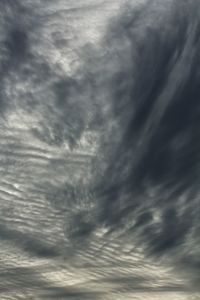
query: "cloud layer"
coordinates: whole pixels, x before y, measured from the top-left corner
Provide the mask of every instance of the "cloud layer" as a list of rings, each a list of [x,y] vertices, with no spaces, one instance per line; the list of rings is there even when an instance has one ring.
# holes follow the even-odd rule
[[[0,287],[1,299],[158,299],[199,299],[199,219],[200,215],[199,192],[199,70],[199,5],[195,1],[183,0],[126,2],[122,1],[78,1],[76,5],[71,1],[34,1],[7,1],[0,1],[1,20],[0,45],[0,70],[1,74],[0,93],[0,135],[1,139],[0,160],[1,179],[0,184],[0,233],[2,262],[0,266],[1,282]]]

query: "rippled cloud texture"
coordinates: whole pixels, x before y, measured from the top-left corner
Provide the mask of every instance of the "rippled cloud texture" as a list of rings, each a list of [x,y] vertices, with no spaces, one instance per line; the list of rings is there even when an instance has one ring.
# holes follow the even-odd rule
[[[66,0],[34,0],[0,0],[0,144],[0,257],[0,300],[39,299],[93,299],[117,300],[126,299],[200,300],[200,203],[199,199],[200,159],[200,68],[200,4],[194,0],[142,0],[138,1]]]

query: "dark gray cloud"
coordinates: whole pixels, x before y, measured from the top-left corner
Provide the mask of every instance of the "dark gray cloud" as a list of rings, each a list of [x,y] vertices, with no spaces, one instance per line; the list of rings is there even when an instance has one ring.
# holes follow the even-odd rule
[[[47,258],[52,257],[54,257],[58,255],[58,253],[55,248],[47,243],[48,242],[37,240],[39,239],[30,236],[14,229],[10,229],[8,228],[4,225],[0,225],[0,239],[3,240],[7,240],[13,242],[15,246],[17,246],[22,249],[22,250],[27,252],[31,255],[34,256]]]
[[[164,4],[159,1],[149,1],[137,9],[127,10],[111,28],[106,40],[112,52],[114,74],[110,80],[110,96],[112,100],[112,110],[110,117],[115,119],[116,125],[109,136],[109,142],[103,142],[106,150],[107,170],[98,188],[100,196],[99,205],[100,214],[99,220],[112,228],[112,232],[128,226],[128,239],[131,235],[145,245],[146,251],[157,257],[161,255],[170,255],[177,265],[189,255],[191,246],[195,248],[193,255],[197,264],[199,257],[199,209],[200,205],[198,197],[199,189],[199,116],[199,22],[198,4],[194,1],[170,1]],[[197,270],[196,277],[200,276]]]

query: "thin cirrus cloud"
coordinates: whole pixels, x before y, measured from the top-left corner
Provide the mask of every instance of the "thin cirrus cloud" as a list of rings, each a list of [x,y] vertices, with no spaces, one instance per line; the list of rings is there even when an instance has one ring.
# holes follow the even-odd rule
[[[79,1],[75,4],[70,1],[58,1],[56,6],[53,1],[1,1],[0,62],[1,81],[0,101],[1,109],[0,128],[1,144],[0,155],[1,165],[0,196],[1,282],[0,287],[1,299],[158,299],[199,299],[199,293],[199,182],[199,103],[199,21],[198,4],[194,1],[126,1],[106,2]]]

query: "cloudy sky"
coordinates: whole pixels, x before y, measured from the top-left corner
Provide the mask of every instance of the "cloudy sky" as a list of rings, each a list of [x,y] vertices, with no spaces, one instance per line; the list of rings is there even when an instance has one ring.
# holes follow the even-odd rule
[[[106,0],[0,0],[0,7],[0,192],[0,300],[41,300],[45,299],[108,300],[134,299],[139,300],[200,300],[200,294],[200,181],[200,4],[195,0]]]

